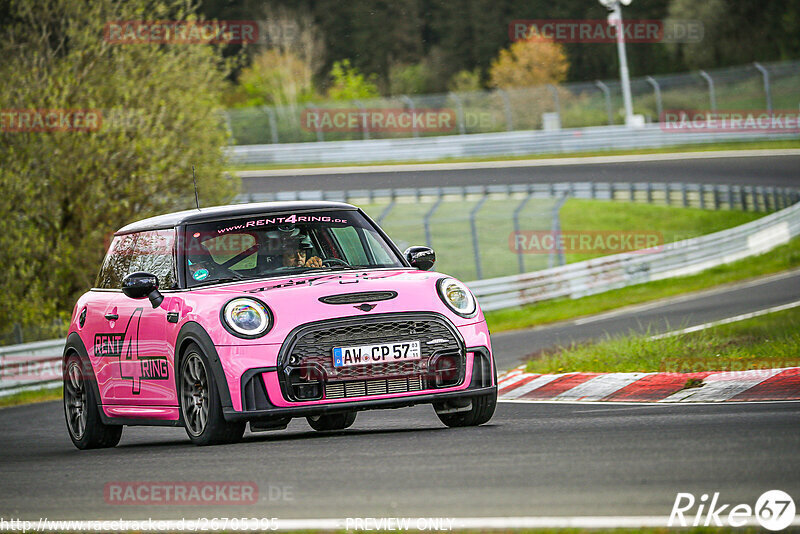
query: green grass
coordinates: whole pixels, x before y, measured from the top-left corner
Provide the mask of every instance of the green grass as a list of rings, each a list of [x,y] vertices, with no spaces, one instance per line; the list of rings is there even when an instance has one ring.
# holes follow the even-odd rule
[[[790,140],[746,142],[738,142],[680,145],[669,147],[646,149],[630,149],[604,150],[570,153],[540,153],[524,155],[451,158],[446,158],[430,160],[411,160],[403,161],[336,163],[284,164],[237,164],[228,166],[227,171],[232,172],[247,170],[268,170],[314,168],[321,168],[349,166],[394,165],[444,163],[533,160],[540,159],[624,155],[639,155],[684,152],[703,152],[729,150],[776,149],[800,148],[800,139]]]
[[[649,339],[649,333],[609,337],[599,342],[558,348],[541,354],[527,363],[527,371],[534,373],[593,372],[666,372],[737,371],[752,369],[765,369],[800,366],[800,308],[788,310],[691,333],[658,339]]]
[[[0,408],[38,402],[42,402],[62,399],[62,386],[55,387],[32,391],[25,391],[0,398]]]
[[[471,230],[468,216],[481,197],[477,196],[465,200],[460,198],[450,199],[441,203],[431,219],[431,244],[437,253],[436,270],[449,274],[465,281],[519,274],[519,257],[510,245],[509,240],[514,230],[512,214],[523,198],[491,198],[482,205],[476,220],[481,266],[480,278],[475,263]],[[570,199],[561,208],[561,223],[564,230],[604,230],[628,232],[662,232],[664,242],[690,238],[736,226],[754,220],[763,215],[759,213],[723,210],[715,211],[619,201],[606,201]],[[380,224],[402,250],[411,245],[427,245],[422,218],[433,207],[435,198],[431,197],[417,202],[398,203]],[[520,230],[550,231],[551,227],[551,212],[556,202],[551,199],[531,199],[520,213]],[[527,253],[522,255],[524,273],[547,268],[550,255],[546,253]],[[359,204],[376,220],[383,212],[387,203],[377,204]],[[568,263],[605,255],[611,252],[593,254],[568,254],[565,259]]]
[[[787,244],[780,246],[767,253],[709,269],[699,274],[640,284],[578,299],[565,298],[534,304],[528,306],[488,312],[485,315],[492,332],[526,328],[594,314],[630,305],[646,302],[769,274],[783,271],[800,266],[800,238],[795,238]]]

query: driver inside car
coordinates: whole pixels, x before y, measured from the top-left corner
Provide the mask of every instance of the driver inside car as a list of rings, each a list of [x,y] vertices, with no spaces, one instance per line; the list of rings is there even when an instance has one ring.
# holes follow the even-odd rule
[[[282,259],[284,267],[304,267],[319,268],[323,266],[322,260],[317,256],[307,257],[309,251],[312,247],[310,239],[306,236],[301,235],[288,237],[283,239],[283,248]]]

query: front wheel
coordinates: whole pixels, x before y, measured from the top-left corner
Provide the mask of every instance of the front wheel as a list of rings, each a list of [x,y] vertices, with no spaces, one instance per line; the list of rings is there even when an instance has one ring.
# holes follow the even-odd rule
[[[447,427],[456,427],[477,426],[485,423],[489,421],[493,415],[496,407],[497,397],[497,391],[489,394],[473,397],[471,400],[471,408],[461,411],[454,411],[446,410],[446,405],[433,405],[439,418]],[[439,413],[446,411],[450,413]]]
[[[103,423],[100,417],[98,405],[94,391],[87,377],[88,373],[84,371],[81,358],[75,354],[68,358],[64,369],[63,384],[63,398],[66,422],[69,435],[74,445],[79,449],[105,448],[114,447],[120,442],[123,425],[107,425]]]
[[[334,414],[330,414],[315,416],[308,416],[307,419],[309,425],[316,431],[323,431],[342,430],[351,426],[354,422],[356,418],[357,412],[353,411]]]
[[[181,414],[189,438],[196,445],[207,445],[236,442],[240,440],[246,427],[246,423],[229,423],[224,418],[218,391],[211,370],[199,347],[193,343],[188,348],[181,361],[179,378],[180,388]]]

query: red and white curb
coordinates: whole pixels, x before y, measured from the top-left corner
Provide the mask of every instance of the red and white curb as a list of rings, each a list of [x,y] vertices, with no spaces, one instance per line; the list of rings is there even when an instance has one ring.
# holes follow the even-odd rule
[[[545,401],[590,402],[594,401],[625,402],[658,402],[667,403],[690,402],[768,401],[800,400],[800,367],[773,369],[721,372],[672,373],[590,373],[576,372],[557,374],[534,374],[525,372],[524,364],[501,376],[498,381],[499,401]],[[699,380],[696,387],[685,387],[690,379]]]

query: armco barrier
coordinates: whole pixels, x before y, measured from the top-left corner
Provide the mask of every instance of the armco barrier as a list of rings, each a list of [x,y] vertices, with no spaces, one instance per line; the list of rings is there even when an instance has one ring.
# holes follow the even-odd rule
[[[709,268],[766,252],[800,234],[800,202],[789,207],[746,224],[705,236],[667,244],[658,252],[619,254],[524,274],[476,281],[467,284],[475,294],[484,310],[489,311],[562,297],[576,298],[645,282],[697,273]],[[60,375],[60,361],[64,346],[64,340],[52,340],[0,348],[0,397],[21,390],[48,386],[58,382]]]
[[[234,163],[245,164],[364,163],[386,161],[418,161],[487,156],[518,156],[539,153],[563,153],[663,147],[699,143],[793,139],[799,136],[795,133],[743,132],[679,132],[667,131],[657,124],[649,124],[639,128],[629,128],[625,126],[602,126],[548,131],[536,130],[414,138],[386,139],[234,146],[228,148],[228,155]]]
[[[623,253],[524,274],[476,281],[467,284],[476,296],[483,310],[490,311],[562,297],[576,298],[645,282],[698,273],[709,268],[766,252],[800,234],[800,202],[787,208],[741,226],[700,237],[664,245],[660,251],[645,253]]]

